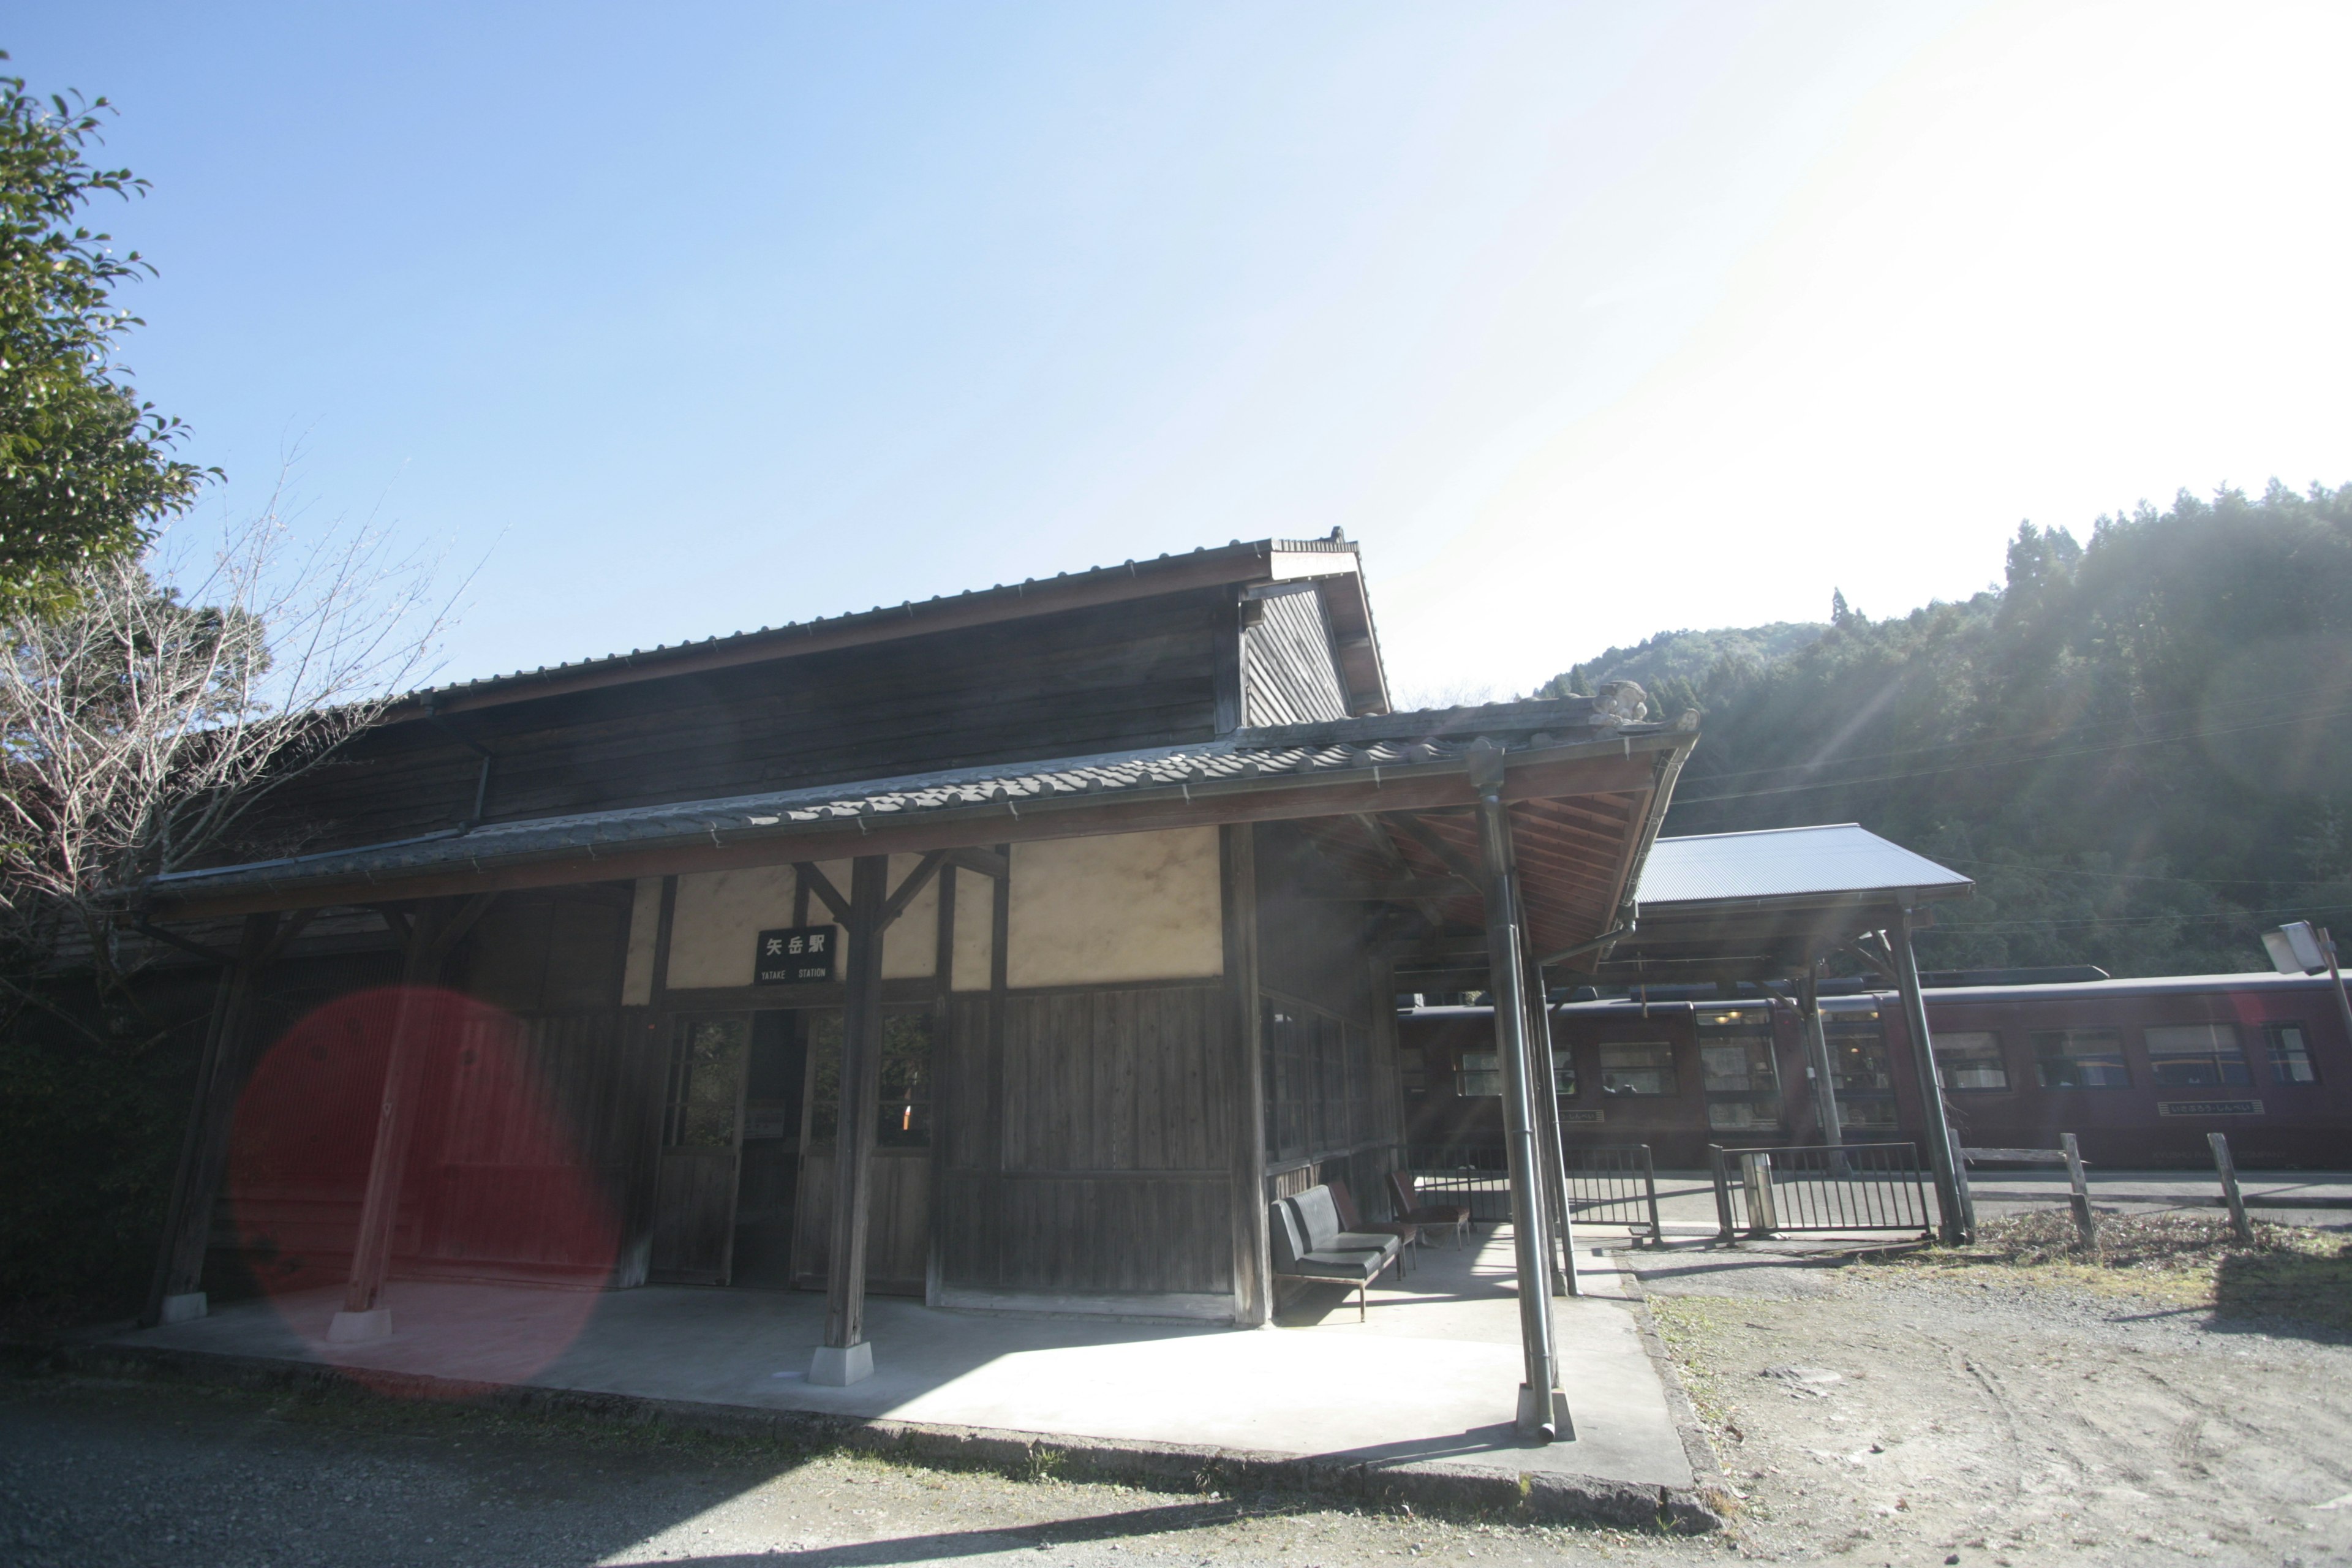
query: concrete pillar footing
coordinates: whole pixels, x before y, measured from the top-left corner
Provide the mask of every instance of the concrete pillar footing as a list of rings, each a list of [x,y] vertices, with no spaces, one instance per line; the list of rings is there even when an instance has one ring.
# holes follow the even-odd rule
[[[845,1386],[860,1382],[872,1375],[874,1369],[871,1342],[862,1341],[848,1347],[820,1346],[815,1350],[808,1374],[809,1383],[832,1386]]]
[[[345,1344],[370,1342],[390,1339],[393,1335],[392,1312],[390,1307],[379,1307],[362,1311],[339,1310],[331,1320],[327,1337],[330,1343]]]
[[[165,1296],[162,1299],[158,1321],[164,1325],[203,1319],[208,1315],[208,1300],[205,1292],[200,1290]]]
[[[1549,1435],[1546,1436],[1543,1405],[1529,1384],[1522,1383],[1518,1388],[1517,1427],[1523,1436],[1547,1442],[1575,1441],[1573,1423],[1565,1394],[1558,1389],[1551,1390],[1550,1404]]]

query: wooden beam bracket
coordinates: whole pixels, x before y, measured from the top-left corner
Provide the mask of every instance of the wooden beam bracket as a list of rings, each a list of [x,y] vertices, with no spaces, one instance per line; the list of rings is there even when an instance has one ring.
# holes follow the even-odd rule
[[[879,920],[879,927],[886,930],[902,915],[908,906],[948,860],[949,851],[935,850],[925,854],[916,868],[909,873],[897,890],[889,895],[883,908]]]
[[[815,862],[797,862],[794,867],[801,886],[814,893],[837,920],[845,923],[851,920],[850,904]]]

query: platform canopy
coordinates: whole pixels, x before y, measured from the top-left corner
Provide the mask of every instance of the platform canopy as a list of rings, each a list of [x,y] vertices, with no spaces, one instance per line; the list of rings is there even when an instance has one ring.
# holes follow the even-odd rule
[[[1852,823],[1656,839],[1638,882],[1636,928],[1602,953],[1563,963],[1558,973],[1582,973],[1602,986],[1778,979],[1795,974],[1872,932],[1890,929],[1901,909],[1918,910],[1914,925],[1929,923],[1928,905],[1974,893],[1972,879]]]

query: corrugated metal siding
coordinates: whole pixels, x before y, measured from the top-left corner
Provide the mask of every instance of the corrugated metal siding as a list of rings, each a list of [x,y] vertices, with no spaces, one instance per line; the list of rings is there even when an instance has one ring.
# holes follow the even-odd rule
[[[1244,640],[1245,723],[1254,726],[1327,721],[1346,718],[1349,713],[1318,595],[1310,592],[1281,595],[1263,601],[1263,616],[1246,630]]]

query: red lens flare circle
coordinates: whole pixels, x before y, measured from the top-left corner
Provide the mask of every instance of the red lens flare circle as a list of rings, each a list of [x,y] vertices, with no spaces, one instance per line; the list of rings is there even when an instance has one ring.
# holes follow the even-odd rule
[[[616,1036],[606,1019],[523,1018],[446,988],[386,986],[352,993],[317,1007],[285,1032],[257,1062],[236,1109],[226,1187],[242,1262],[312,1355],[378,1387],[414,1390],[406,1373],[478,1384],[524,1382],[559,1357],[585,1326],[618,1254],[617,1195],[596,1155],[614,1141]],[[394,1338],[366,1344],[331,1343],[328,1325],[343,1300],[380,1126],[405,1121],[400,1194],[383,1304],[393,1308]],[[402,1116],[387,1118],[384,1102],[396,1029],[407,1060]]]

